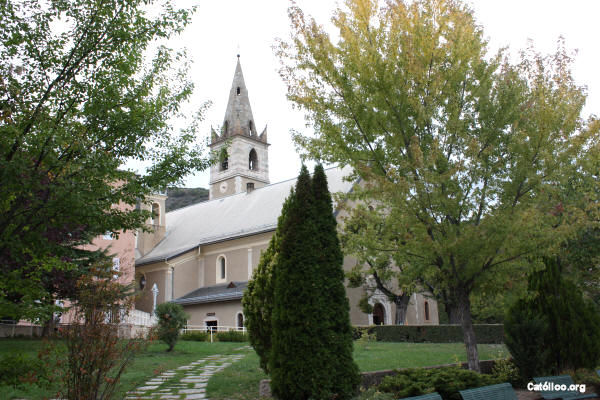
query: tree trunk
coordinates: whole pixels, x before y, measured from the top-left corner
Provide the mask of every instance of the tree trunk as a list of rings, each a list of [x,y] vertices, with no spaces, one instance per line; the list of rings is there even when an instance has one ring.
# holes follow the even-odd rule
[[[394,297],[394,302],[396,306],[395,323],[397,325],[404,325],[406,322],[406,317],[408,305],[410,300],[410,296],[404,295]]]
[[[477,347],[477,343],[472,322],[469,295],[464,291],[458,294],[458,307],[461,313],[461,325],[463,330],[464,342],[466,347],[467,355],[468,368],[473,371],[480,372],[479,359]]]
[[[456,304],[449,302],[450,303],[445,303],[445,309],[448,316],[449,324],[462,324],[462,311],[460,307]]]
[[[448,319],[449,324],[453,324],[460,325],[462,324],[462,311],[459,306],[457,301],[452,299],[451,298],[447,290],[443,290],[439,293],[446,312]]]

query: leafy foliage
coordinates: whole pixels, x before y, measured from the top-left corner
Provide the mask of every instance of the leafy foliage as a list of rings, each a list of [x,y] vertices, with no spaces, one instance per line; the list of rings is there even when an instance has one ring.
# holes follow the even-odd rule
[[[271,386],[274,394],[279,398],[294,399],[316,398],[323,399],[335,397],[341,399],[351,398],[358,384],[358,370],[352,359],[352,333],[349,321],[349,308],[343,284],[342,255],[337,237],[336,226],[325,176],[322,167],[316,167],[313,180],[309,175],[307,169],[303,166],[294,191],[288,200],[285,217],[282,222],[279,249],[273,275],[274,283],[272,318],[272,347],[269,356],[269,369],[272,379]]]
[[[168,352],[172,351],[179,337],[181,331],[187,322],[188,315],[184,311],[182,306],[174,303],[166,302],[158,305],[155,312],[158,319],[156,330],[157,337],[162,341],[168,345],[167,353]]]
[[[77,283],[77,301],[71,309],[71,324],[59,330],[61,336],[66,344],[66,354],[49,351],[45,351],[43,358],[52,364],[52,354],[58,354],[58,364],[56,370],[63,384],[59,397],[71,400],[80,399],[90,400],[95,399],[110,399],[116,396],[116,391],[120,378],[133,359],[146,346],[146,340],[142,338],[124,340],[119,337],[119,325],[129,310],[133,308],[133,300],[131,296],[131,288],[121,285],[113,279],[112,263],[94,265],[92,274],[82,276]]]
[[[0,188],[0,266],[3,278],[0,284],[0,315],[34,320],[50,318],[56,298],[72,298],[76,292],[75,283],[99,257],[82,246],[98,235],[136,229],[143,226],[150,213],[135,211],[135,205],[153,191],[178,182],[190,171],[207,168],[208,163],[194,137],[200,111],[187,121],[185,130],[175,132],[170,122],[191,93],[193,87],[186,77],[187,63],[184,53],[175,53],[164,46],[156,46],[154,52],[146,52],[156,40],[165,40],[182,31],[190,20],[190,10],[174,9],[169,1],[156,0],[58,1],[43,2],[7,0],[0,7]],[[144,162],[149,167],[143,177],[123,167],[130,161]]]
[[[462,323],[470,368],[478,370],[478,357],[471,315],[471,298],[524,276],[530,265],[520,262],[527,255],[556,253],[565,239],[589,222],[587,208],[599,203],[566,201],[564,189],[568,181],[598,172],[584,166],[597,158],[600,124],[593,118],[586,122],[580,117],[586,96],[584,88],[575,84],[570,69],[572,60],[561,41],[556,54],[544,57],[530,48],[523,52],[519,64],[512,64],[502,50],[490,57],[484,35],[468,7],[458,0],[389,1],[382,7],[377,0],[347,0],[331,19],[340,33],[336,43],[315,20],[306,17],[297,6],[289,9],[293,32],[290,42],[280,42],[281,72],[288,86],[288,98],[305,111],[315,133],[309,136],[297,133],[294,138],[305,157],[351,166],[362,183],[344,198],[349,216],[345,221],[344,246],[359,259],[358,272],[364,277],[377,273],[385,287],[397,295],[410,290],[412,281],[441,298],[451,321]],[[593,185],[581,186],[590,192]]]
[[[546,258],[545,269],[532,274],[529,281],[530,296],[517,302],[509,311],[505,325],[506,333],[506,343],[524,380],[536,375],[557,374],[566,369],[595,368],[600,358],[600,318],[596,307],[583,299],[582,294],[574,284],[563,277],[560,260]]]
[[[50,374],[46,366],[42,360],[15,353],[3,356],[0,360],[0,385],[8,385],[17,388],[34,383],[44,386],[49,384],[49,380]]]

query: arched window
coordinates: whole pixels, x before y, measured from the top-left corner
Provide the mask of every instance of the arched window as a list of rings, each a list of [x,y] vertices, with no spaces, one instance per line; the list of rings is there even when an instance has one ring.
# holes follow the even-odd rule
[[[244,317],[242,313],[238,313],[237,316],[237,328],[242,329],[244,326]]]
[[[385,323],[385,310],[382,304],[380,303],[376,303],[373,308],[373,324],[376,325],[384,325]]]
[[[160,207],[158,203],[153,203],[152,206],[152,224],[155,225],[160,225]]]
[[[430,318],[429,305],[427,301],[424,302],[424,307],[425,319],[427,322]]]
[[[252,149],[249,154],[249,170],[258,170],[258,163],[257,154],[255,150],[256,149]]]
[[[227,261],[225,255],[219,255],[216,260],[216,270],[215,275],[216,283],[221,283],[225,282],[227,275]]]
[[[238,96],[241,94],[240,86],[239,88],[238,86],[236,91]]]
[[[227,170],[228,168],[228,155],[226,151],[224,154],[224,157],[221,162],[221,166],[220,170],[223,171]]]
[[[253,125],[252,121],[249,121],[249,134],[252,135],[253,133]]]

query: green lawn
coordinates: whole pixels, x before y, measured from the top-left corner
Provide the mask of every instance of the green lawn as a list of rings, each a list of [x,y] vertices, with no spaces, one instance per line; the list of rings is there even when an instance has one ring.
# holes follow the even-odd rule
[[[467,361],[464,343],[441,344],[421,343],[403,343],[363,342],[357,341],[354,345],[354,358],[361,372],[400,368],[419,367]],[[213,400],[258,400],[258,386],[261,379],[268,378],[259,367],[258,356],[253,352],[242,360],[227,368],[222,372],[212,377],[207,386],[207,397]],[[504,345],[478,345],[480,360],[507,357],[508,353]]]
[[[240,343],[204,343],[184,341],[179,341],[171,353],[166,352],[167,345],[159,343],[151,344],[148,349],[138,356],[122,376],[118,394],[115,398],[125,398],[124,393],[142,385],[153,376],[175,367],[188,364],[194,361],[212,354],[230,354],[239,352],[233,350],[240,347]],[[5,386],[0,386],[0,399],[26,398],[32,400],[53,397],[57,390],[58,385],[48,388],[41,388],[36,385],[31,385],[24,389],[15,389]],[[42,346],[42,340],[0,339],[0,358],[4,355],[15,352],[35,357]]]
[[[464,344],[434,344],[363,342],[355,342],[354,357],[361,371],[368,371],[397,368],[426,366],[466,360]],[[240,347],[240,343],[212,343],[179,341],[172,353],[165,352],[166,345],[154,343],[134,361],[122,377],[118,398],[124,397],[124,393],[142,385],[153,376],[212,354],[230,354],[243,352],[234,350]],[[242,399],[249,400],[258,399],[258,382],[266,377],[259,367],[257,355],[252,351],[245,351],[247,356],[211,378],[207,387],[207,396],[211,399]],[[32,385],[24,389],[16,390],[10,387],[0,386],[0,399],[26,398],[30,400],[48,398],[55,394],[57,386],[45,389]],[[0,339],[0,358],[12,351],[36,356],[43,343],[38,340]],[[489,359],[508,356],[504,345],[479,345],[480,359]]]

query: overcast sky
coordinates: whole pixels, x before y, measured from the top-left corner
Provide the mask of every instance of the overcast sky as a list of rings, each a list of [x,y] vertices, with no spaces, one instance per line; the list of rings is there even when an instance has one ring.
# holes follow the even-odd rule
[[[289,129],[307,130],[302,113],[294,109],[286,99],[286,89],[277,72],[279,63],[272,49],[276,38],[288,38],[290,29],[287,14],[288,1],[282,0],[219,0],[195,0],[199,8],[186,32],[175,40],[177,46],[185,46],[193,61],[191,73],[196,88],[191,103],[196,106],[209,99],[214,104],[206,113],[199,135],[202,140],[209,136],[210,125],[218,126],[222,125],[228,94],[232,81],[238,50],[258,132],[268,123],[270,181],[273,183],[296,176],[300,167],[300,161],[291,141]],[[474,10],[476,18],[490,41],[490,48],[494,50],[502,46],[508,46],[513,54],[527,46],[527,39],[533,39],[535,48],[544,53],[554,52],[558,36],[564,35],[568,49],[578,49],[574,71],[576,82],[588,86],[588,100],[584,114],[600,114],[600,24],[597,19],[600,14],[600,0],[473,0],[469,2]],[[336,7],[336,0],[297,0],[297,4],[308,14],[314,16],[319,23],[329,26],[332,12]],[[188,177],[185,183],[186,187],[208,187],[208,171]],[[193,0],[179,1],[182,7]]]

